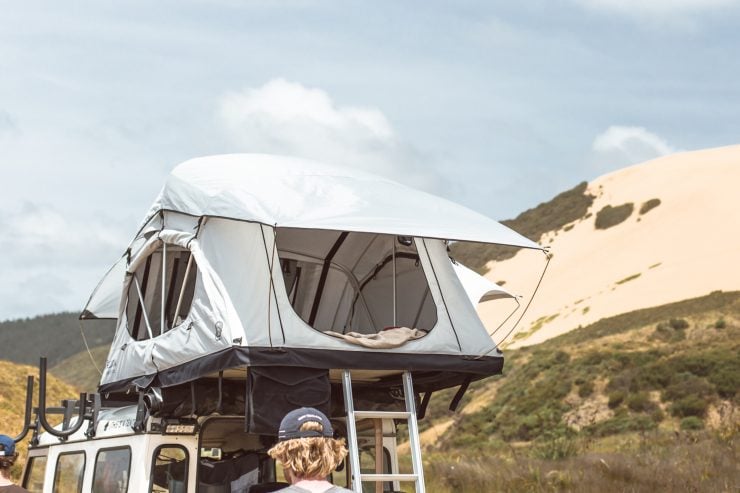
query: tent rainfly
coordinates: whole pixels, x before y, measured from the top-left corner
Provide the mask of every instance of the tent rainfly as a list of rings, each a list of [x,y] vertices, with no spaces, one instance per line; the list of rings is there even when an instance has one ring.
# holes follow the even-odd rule
[[[320,369],[411,370],[434,376],[428,386],[443,387],[466,378],[480,378],[501,372],[503,358],[476,314],[474,304],[481,299],[512,298],[508,292],[449,259],[447,240],[490,243],[542,250],[540,246],[495,221],[459,205],[371,174],[292,158],[257,154],[235,154],[198,158],[181,163],[171,173],[130,246],[95,288],[80,319],[117,319],[117,328],[100,384],[100,391],[121,391],[129,388],[168,387],[195,380],[228,368],[282,366]]]

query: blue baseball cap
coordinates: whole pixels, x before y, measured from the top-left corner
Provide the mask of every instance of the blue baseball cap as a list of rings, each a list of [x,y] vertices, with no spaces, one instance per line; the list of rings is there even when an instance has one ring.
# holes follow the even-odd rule
[[[11,437],[4,435],[0,435],[0,456],[15,456],[15,441]]]
[[[279,428],[278,441],[284,441],[298,438],[315,437],[333,438],[333,430],[330,422],[326,415],[317,409],[304,407],[289,412],[282,420]],[[301,426],[308,422],[314,422],[319,423],[322,427],[324,431],[310,430],[300,430]]]

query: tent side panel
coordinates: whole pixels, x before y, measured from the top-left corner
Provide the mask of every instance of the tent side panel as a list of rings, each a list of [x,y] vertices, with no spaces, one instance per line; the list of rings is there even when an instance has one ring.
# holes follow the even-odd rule
[[[495,345],[478,316],[459,278],[454,271],[454,267],[448,256],[445,243],[440,240],[423,239],[422,242],[429,254],[429,259],[432,263],[433,271],[444,298],[444,303],[453,325],[460,344],[462,354],[472,355],[487,354],[495,349]]]

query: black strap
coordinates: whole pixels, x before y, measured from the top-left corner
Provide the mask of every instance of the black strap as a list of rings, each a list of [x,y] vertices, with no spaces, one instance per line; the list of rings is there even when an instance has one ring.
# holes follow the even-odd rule
[[[425,393],[423,398],[417,411],[417,419],[424,419],[432,393],[432,390]]]
[[[246,385],[245,396],[245,421],[244,430],[247,434],[251,432],[251,426],[252,418],[251,420],[252,410],[252,373],[249,367],[246,368],[247,374],[245,380]]]
[[[145,393],[143,390],[139,390],[138,402],[136,415],[134,424],[132,427],[135,432],[139,433],[144,431],[147,411],[144,401],[144,397]]]
[[[331,263],[331,261],[345,240],[349,233],[350,232],[342,232],[328,253],[324,261],[315,297],[309,318],[308,325],[313,326],[317,315],[320,302]]]
[[[449,410],[454,412],[457,408],[468,387],[472,380],[472,376],[467,376],[460,386],[457,392],[450,403]]]
[[[218,414],[223,414],[223,376],[224,372],[221,370],[218,375],[218,398],[216,410]]]

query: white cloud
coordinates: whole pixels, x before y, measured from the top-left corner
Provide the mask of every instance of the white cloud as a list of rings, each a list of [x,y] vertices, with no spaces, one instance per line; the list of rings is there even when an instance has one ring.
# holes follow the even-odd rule
[[[643,25],[653,28],[667,28],[687,32],[697,32],[701,27],[701,22],[704,16],[737,8],[740,4],[740,0],[570,0],[589,10],[609,15],[617,15]]]
[[[26,203],[13,210],[3,210],[0,220],[0,249],[4,254],[0,259],[0,270],[3,274],[0,286],[0,314],[3,319],[23,316],[35,313],[45,313],[78,308],[82,306],[104,271],[101,267],[111,264],[124,248],[126,237],[108,220],[102,217],[86,217],[68,218],[50,206]]]
[[[609,155],[620,155],[629,159],[630,163],[637,163],[676,152],[677,149],[669,145],[664,139],[642,127],[632,126],[610,126],[607,130],[595,137],[591,148],[598,153]]]
[[[353,167],[376,173],[429,190],[440,189],[441,180],[413,147],[399,139],[387,118],[378,108],[337,105],[325,91],[277,78],[260,86],[226,94],[220,99],[218,115],[230,138],[240,151],[284,154],[298,156],[338,165]]]
[[[666,15],[670,16],[674,15],[699,12],[740,5],[739,0],[574,0],[577,4],[596,10],[601,10],[624,14],[637,16]]]
[[[0,109],[0,139],[4,138],[3,137],[18,133],[19,131],[18,126],[15,120],[9,113],[5,111]]]

